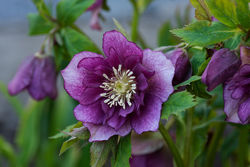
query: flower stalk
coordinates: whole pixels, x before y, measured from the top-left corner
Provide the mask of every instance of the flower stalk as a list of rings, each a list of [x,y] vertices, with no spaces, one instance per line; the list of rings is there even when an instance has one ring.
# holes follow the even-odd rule
[[[172,139],[168,132],[167,131],[162,123],[160,121],[159,126],[159,130],[166,143],[167,143],[168,147],[170,150],[173,156],[176,163],[177,167],[184,167],[183,161],[178,150],[175,145],[175,144]]]
[[[218,145],[222,135],[223,135],[223,134],[226,124],[222,123],[220,124],[216,127],[216,130],[214,136],[213,136],[207,152],[205,164],[205,167],[209,167],[213,166],[213,164],[216,154],[217,148],[218,150]]]
[[[139,15],[139,11],[137,6],[137,2],[134,0],[130,0],[133,6],[133,16],[131,30],[131,38],[133,42],[136,42],[138,37],[138,31]]]
[[[187,123],[186,132],[185,139],[184,154],[184,164],[188,167],[190,166],[190,159],[191,159],[190,157],[192,152],[191,148],[192,142],[192,124],[193,112],[193,108],[191,109],[187,112]]]

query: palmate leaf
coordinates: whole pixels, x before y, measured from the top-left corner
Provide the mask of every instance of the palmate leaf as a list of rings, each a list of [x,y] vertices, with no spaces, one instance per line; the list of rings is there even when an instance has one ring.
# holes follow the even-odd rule
[[[49,33],[49,32],[53,27],[53,23],[52,23],[49,21],[45,19],[40,15],[35,13],[32,13],[28,15],[29,25],[29,35],[40,35]]]
[[[197,81],[201,79],[201,76],[199,76],[195,75],[191,77],[187,80],[175,86],[174,88],[177,89],[178,87],[188,85],[195,81]]]
[[[57,18],[60,24],[64,26],[66,25],[70,25],[74,23],[79,16],[89,7],[96,1],[93,0],[61,0],[57,5],[56,10]]]
[[[175,93],[170,96],[167,102],[166,101],[163,105],[161,118],[164,119],[168,119],[170,115],[175,114],[173,115],[178,115],[182,112],[192,107],[193,107],[198,104],[198,103],[194,97],[193,95],[186,91],[182,91],[182,92]]]
[[[236,8],[237,18],[239,22],[242,27],[248,30],[250,29],[250,9],[249,5],[250,1],[248,0],[236,0]]]
[[[205,1],[206,0],[190,0],[191,4],[194,6],[195,10],[195,17],[199,20],[210,20],[211,22],[211,15],[207,5]]]
[[[209,9],[214,17],[224,24],[231,27],[236,27],[238,23],[237,17],[236,14],[236,7],[233,1],[234,0],[206,0]]]
[[[71,57],[72,57],[76,54],[83,51],[88,51],[95,52],[99,53],[100,52],[96,45],[84,34],[79,32],[74,29],[67,27],[68,28],[64,28],[61,30],[61,34],[65,44],[67,50]]]
[[[218,43],[234,36],[236,33],[241,31],[240,29],[234,28],[227,27],[227,26],[219,22],[211,22],[203,20],[204,21],[198,21],[188,25],[184,28],[171,30],[172,33],[181,38],[185,41],[192,45],[201,46],[205,46]]]

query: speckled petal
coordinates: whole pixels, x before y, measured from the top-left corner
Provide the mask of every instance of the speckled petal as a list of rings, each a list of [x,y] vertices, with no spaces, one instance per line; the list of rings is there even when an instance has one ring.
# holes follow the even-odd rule
[[[15,95],[22,91],[24,89],[30,84],[33,72],[34,66],[33,66],[35,57],[31,56],[24,61],[18,70],[14,77],[8,85],[8,90],[10,95]]]
[[[140,112],[140,115],[134,115],[134,116],[131,123],[132,127],[135,131],[136,133],[141,134],[142,132],[149,131],[155,131],[158,129],[160,118],[161,113],[162,103],[160,98],[151,94],[146,94],[145,97],[144,102],[145,100],[145,105],[141,108],[142,112]]]
[[[228,89],[232,86],[233,82],[232,81],[230,82],[226,84],[225,84],[223,93],[224,101],[224,111],[227,116],[227,121],[236,123],[240,123],[242,121],[240,121],[237,113],[238,111],[240,99],[233,99],[231,95],[232,95],[233,90]]]
[[[148,88],[151,93],[158,97],[164,102],[168,99],[169,96],[174,90],[172,83],[172,82],[174,75],[174,67],[170,60],[167,59],[163,53],[159,52],[152,51],[149,49],[145,49],[147,50],[144,50],[142,63],[143,65],[151,70],[155,71],[155,74],[150,78],[149,83],[149,88]]]
[[[239,118],[243,124],[247,124],[250,123],[250,98],[247,99],[240,105],[238,114]]]
[[[126,58],[126,57],[133,56],[137,56],[142,57],[142,51],[135,43],[131,42],[128,41],[125,36],[123,36],[120,32],[113,30],[114,31],[109,31],[104,34],[103,37],[103,50],[104,52],[107,57],[107,62],[109,62],[111,66],[117,68],[119,64],[123,64]]]
[[[29,86],[28,87],[28,91],[31,96],[35,99],[37,100],[41,100],[45,98],[47,95],[43,88],[43,82],[46,82],[43,79],[44,68],[46,65],[46,63],[43,58],[36,58],[34,62],[34,69],[32,77],[32,79]]]
[[[77,120],[83,122],[98,124],[99,124],[103,123],[105,114],[104,113],[102,110],[100,102],[97,102],[90,105],[83,105],[79,104],[74,110],[74,114]]]
[[[90,142],[99,141],[108,140],[110,137],[115,135],[126,136],[131,130],[130,122],[127,122],[117,131],[110,127],[106,125],[97,125],[90,123],[83,123],[84,126],[87,127],[90,132],[91,135],[89,139]]]
[[[78,68],[78,65],[80,61],[84,58],[95,57],[104,57],[101,55],[99,55],[95,53],[89,52],[82,52],[76,55],[75,55],[71,61],[65,69],[61,71],[64,81],[64,87],[68,94],[74,98],[74,99],[79,101],[84,91],[84,88],[83,81],[85,77],[84,74],[85,72],[83,68]]]

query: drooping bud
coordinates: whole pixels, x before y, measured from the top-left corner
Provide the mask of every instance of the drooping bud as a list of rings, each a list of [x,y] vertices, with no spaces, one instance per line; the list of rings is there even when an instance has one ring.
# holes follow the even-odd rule
[[[202,82],[207,85],[208,89],[206,90],[210,91],[212,90],[220,84],[225,82],[226,80],[234,75],[240,66],[241,62],[240,60],[233,51],[229,51],[231,50],[224,48],[219,50],[214,53],[204,72],[202,75]]]
[[[35,56],[31,56],[26,59],[20,67],[14,77],[8,85],[8,90],[10,95],[16,95],[25,89],[27,89],[30,95],[36,100],[41,100],[48,96],[52,98],[56,98],[57,94],[56,81],[56,71],[54,62],[52,57],[48,57],[48,56],[45,57],[39,53],[36,53]]]
[[[99,14],[102,7],[103,0],[96,0],[94,4],[90,6],[87,10],[92,12],[92,14],[90,22],[90,27],[94,30],[101,30],[101,27],[99,21]]]
[[[175,72],[173,81],[173,85],[176,85],[188,79],[192,74],[192,70],[190,62],[188,56],[182,49],[178,48],[179,49],[176,49],[167,53],[166,52],[166,57],[169,58],[175,67]]]

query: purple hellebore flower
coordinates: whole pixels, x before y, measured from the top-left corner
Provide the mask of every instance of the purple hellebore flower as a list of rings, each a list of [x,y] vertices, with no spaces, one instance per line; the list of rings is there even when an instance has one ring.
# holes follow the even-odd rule
[[[191,77],[192,73],[192,70],[190,62],[188,56],[183,49],[179,48],[177,49],[176,49],[167,53],[166,52],[166,57],[169,58],[174,65],[175,67],[175,74],[173,80],[173,85],[176,85],[186,80]]]
[[[8,90],[10,95],[15,95],[24,90],[25,89],[27,89],[30,95],[31,96],[36,100],[41,100],[48,96],[53,99],[57,97],[56,78],[57,77],[56,72],[55,65],[52,57],[41,57],[40,53],[36,53],[35,56],[31,56],[26,59],[22,64],[17,72],[14,77],[8,85]]]
[[[234,75],[240,66],[241,62],[239,58],[234,54],[234,52],[226,48],[224,48],[215,52],[212,57],[205,70],[202,75],[202,82],[208,86],[207,90],[210,91],[212,90],[220,84],[225,82],[226,80]]]
[[[248,47],[241,47],[241,55],[242,65],[235,75],[227,81],[224,85],[224,112],[226,113],[227,117],[227,121],[234,122],[234,123],[249,124],[250,122],[250,63],[249,59],[250,55],[250,48]]]
[[[107,140],[114,135],[126,136],[133,128],[137,134],[147,131],[157,131],[160,119],[162,103],[165,102],[173,91],[172,81],[174,73],[174,68],[170,60],[165,57],[163,53],[151,51],[150,49],[142,50],[134,43],[129,41],[119,32],[114,30],[105,33],[103,37],[103,50],[106,57],[95,53],[85,51],[75,55],[67,67],[61,72],[64,79],[64,86],[69,95],[80,103],[74,110],[74,114],[77,120],[81,121],[85,127],[87,127],[91,135],[89,141],[98,141]]]
[[[90,22],[90,27],[94,30],[101,30],[101,27],[99,23],[99,14],[102,7],[103,0],[96,0],[94,4],[90,6],[87,10],[90,11],[92,11],[92,14]]]

